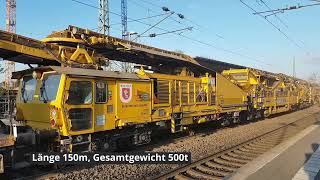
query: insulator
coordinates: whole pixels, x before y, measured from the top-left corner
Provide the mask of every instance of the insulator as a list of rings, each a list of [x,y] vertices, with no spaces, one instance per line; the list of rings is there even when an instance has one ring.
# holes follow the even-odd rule
[[[184,15],[183,15],[179,13],[180,14],[177,14],[179,18],[184,19]]]
[[[162,10],[166,12],[170,11],[169,8],[165,7],[162,7]]]

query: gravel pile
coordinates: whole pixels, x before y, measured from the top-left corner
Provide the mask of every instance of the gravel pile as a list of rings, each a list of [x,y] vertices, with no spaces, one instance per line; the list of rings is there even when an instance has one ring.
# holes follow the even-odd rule
[[[200,133],[192,137],[190,137],[157,147],[152,149],[153,152],[191,152],[193,161],[227,148],[260,135],[266,132],[307,116],[320,111],[320,107],[312,107],[307,109],[276,117],[239,126],[214,130],[209,133]],[[83,180],[92,179],[147,179],[156,175],[167,171],[173,168],[177,167],[177,165],[119,165],[101,164],[90,167],[77,167],[68,172],[62,171],[58,173],[55,177],[49,179],[85,179]]]

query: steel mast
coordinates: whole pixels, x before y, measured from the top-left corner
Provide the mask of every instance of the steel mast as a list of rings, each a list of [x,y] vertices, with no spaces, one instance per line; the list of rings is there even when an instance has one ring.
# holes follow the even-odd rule
[[[99,0],[99,11],[98,28],[98,32],[105,35],[110,35],[110,25],[109,8],[109,4],[108,0]]]
[[[126,40],[128,39],[127,26],[127,0],[121,0],[121,15],[122,31],[122,39]]]
[[[122,39],[125,40],[130,40],[129,37],[129,35],[127,27],[127,0],[121,0],[121,16],[122,32]],[[130,72],[132,71],[131,64],[132,63],[123,62],[122,61],[121,66],[122,71],[126,72]]]
[[[16,0],[6,0],[6,31],[14,33],[16,32]],[[11,80],[12,74],[15,70],[15,62],[9,61],[5,61],[5,87],[8,91],[9,90],[12,88],[13,88],[13,81]]]

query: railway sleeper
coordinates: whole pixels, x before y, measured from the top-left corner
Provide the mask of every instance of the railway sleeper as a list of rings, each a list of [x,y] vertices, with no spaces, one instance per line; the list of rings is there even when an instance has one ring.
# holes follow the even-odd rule
[[[260,153],[254,154],[256,153],[251,153],[248,151],[242,151],[238,149],[237,149],[232,152],[238,155],[243,156],[250,158],[255,158],[260,155]]]
[[[209,161],[205,163],[205,165],[211,168],[214,168],[220,170],[220,169],[228,172],[232,172],[236,170],[237,168],[232,167],[223,165],[224,164],[220,164],[216,162],[212,161]]]
[[[291,130],[289,129],[285,129],[285,130],[272,135],[272,136],[269,137],[274,138],[283,137],[287,137],[291,136],[291,135],[296,133],[297,132],[301,131],[301,129],[299,130],[294,130],[294,132],[291,128]]]
[[[267,145],[274,146],[274,145],[276,142],[275,141],[271,141],[264,139],[263,138],[260,142]]]
[[[237,150],[248,153],[248,154],[252,154],[257,156],[263,153],[262,151],[253,150],[245,147],[241,147],[237,149]]]
[[[216,179],[222,179],[222,178],[218,176],[212,175],[207,174],[200,171],[198,171],[194,169],[189,169],[191,170],[187,170],[186,173],[192,177],[196,178],[197,179],[211,179],[209,180]]]
[[[287,137],[294,133],[295,132],[291,132],[287,131],[288,132],[280,132],[276,134],[272,134],[274,135],[267,137],[271,139],[282,137]]]
[[[273,139],[268,139],[262,140],[262,142],[267,144],[267,143],[275,145],[277,145],[279,142],[278,143],[279,139],[276,139],[272,138]]]
[[[263,149],[269,149],[275,146],[273,145],[269,145],[261,143],[257,143],[255,144],[251,144],[252,147],[255,147]]]
[[[182,180],[194,180],[194,179],[187,176],[183,174],[179,174],[177,175],[176,175],[172,178],[169,179]]]
[[[286,140],[287,139],[284,139],[280,137],[276,137],[274,138],[269,140],[269,142],[273,142],[275,146],[276,145],[277,145]]]
[[[229,156],[243,160],[248,160],[249,161],[255,158],[252,157],[250,157],[243,155],[245,154],[240,154],[234,153],[233,151],[228,153]]]
[[[224,177],[228,175],[229,173],[230,172],[221,171],[223,170],[218,170],[213,168],[207,167],[204,165],[200,165],[196,167],[197,169],[203,172],[207,173],[220,177]]]
[[[267,150],[266,148],[261,148],[253,146],[249,144],[243,147],[245,148],[253,151],[262,152],[263,152]]]
[[[238,168],[242,166],[244,164],[233,162],[231,162],[227,160],[220,158],[216,158],[212,160],[215,162],[223,165],[230,167]]]
[[[249,146],[245,146],[247,147],[242,147],[248,150],[248,152],[257,154],[261,154],[267,151],[266,149],[262,149],[256,148]]]
[[[241,164],[245,164],[250,161],[246,160],[242,160],[238,158],[233,157],[227,154],[220,156],[220,158],[233,162],[235,162]]]

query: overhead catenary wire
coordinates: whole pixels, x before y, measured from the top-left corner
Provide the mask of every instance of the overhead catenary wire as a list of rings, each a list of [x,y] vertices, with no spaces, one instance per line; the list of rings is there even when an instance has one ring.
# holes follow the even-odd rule
[[[206,29],[212,31],[209,28],[200,24],[199,24],[192,20],[187,17],[184,17],[184,20],[190,22],[192,25],[194,30],[196,30],[204,32],[204,30],[202,29]],[[145,0],[131,0],[128,2],[132,2],[137,1],[143,2],[157,8],[162,8],[162,6],[156,4]],[[222,39],[226,41],[230,41],[228,39],[223,36],[219,34],[210,32],[212,34],[213,34],[220,39]],[[171,19],[176,22],[182,25],[187,25],[177,20],[172,17],[169,19]],[[241,47],[241,48],[238,49],[244,49],[249,50],[246,48]],[[140,7],[145,8],[144,6],[140,5]],[[137,5],[138,5],[138,3],[134,3]],[[151,10],[154,12],[157,12],[153,10]],[[197,26],[198,27],[194,27],[194,25]]]
[[[149,11],[155,12],[159,12],[154,10],[153,10],[150,8],[144,6],[132,0],[129,1],[129,2],[134,4],[139,7],[140,7]],[[147,1],[141,1],[148,4],[152,4],[151,5],[160,9],[164,8],[163,7],[156,5],[153,3],[151,3]],[[170,19],[180,24],[184,24],[183,23],[177,20],[173,17],[170,17]],[[140,0],[136,0],[138,1]]]
[[[191,23],[198,27],[198,28],[197,28],[193,26],[194,29],[196,30],[203,31],[200,28],[204,28],[204,26],[198,24],[192,20],[187,17],[184,17],[183,19],[190,22]],[[145,0],[131,0],[130,2],[138,1],[143,2],[157,8],[162,8],[162,6],[156,4]],[[175,19],[174,17],[170,17],[171,20],[177,23],[182,25],[186,25],[186,24],[180,21]],[[221,35],[216,33],[213,33],[214,35],[220,39],[224,39],[226,38]],[[143,7],[145,6],[140,5],[140,7],[151,10],[151,11],[155,12],[157,12],[149,8]],[[138,5],[138,3],[134,3],[134,4]]]
[[[287,28],[289,29],[289,26],[276,14],[272,14],[279,20],[279,22],[280,22]],[[260,0],[260,2],[264,4],[269,10],[272,10],[272,8],[268,5],[267,4],[265,1],[266,0]],[[301,44],[305,45],[305,43],[301,40],[297,39],[297,42],[298,40]],[[271,14],[267,15],[269,16],[273,15]],[[266,15],[265,17],[267,17]]]
[[[158,5],[149,1],[143,0],[138,0],[140,1],[151,5],[158,8],[158,7],[162,7]]]
[[[219,50],[222,51],[226,52],[230,54],[236,55],[240,57],[242,57],[246,59],[247,59],[260,63],[264,65],[270,66],[274,66],[273,65],[266,63],[255,58],[249,57],[251,56],[244,55],[240,53],[230,50],[223,48],[213,45],[213,44],[198,40],[198,39],[191,38],[191,37],[180,34],[179,35],[181,36],[192,41],[208,46]]]
[[[148,11],[149,11],[153,12],[158,13],[158,11],[155,11],[150,8],[144,6],[134,1],[130,0],[129,2],[137,6],[147,10]],[[175,21],[181,24],[182,23],[176,20],[172,17],[169,17],[170,19]],[[152,6],[156,6],[158,9],[158,6],[157,6],[152,3],[150,3],[154,5]],[[147,1],[143,1],[141,2],[146,2],[147,4]],[[161,7],[159,6],[159,8],[163,8]]]
[[[257,14],[265,20],[277,30],[289,41],[294,45],[302,50],[306,50],[291,38],[283,31],[278,27],[274,24],[268,19],[267,18],[260,14]],[[257,11],[250,6],[242,0],[240,0],[241,3],[245,5],[245,6],[253,11],[253,12],[258,13],[258,11]],[[308,52],[307,53],[308,55]]]
[[[305,5],[291,6],[284,8],[276,9],[272,10],[272,9],[267,11],[257,12],[253,13],[256,14],[272,13],[285,13],[283,12],[288,11],[295,10],[307,7],[317,6],[320,5],[319,1],[315,1],[319,3],[317,3],[311,4]]]
[[[216,46],[210,43],[206,42],[187,36],[183,35],[179,33],[172,33],[176,35],[192,41],[200,44],[205,45],[224,52],[242,57],[249,60],[257,62],[264,65],[271,66],[273,65],[264,62],[255,58],[239,53],[234,51]],[[86,3],[82,2],[78,0],[71,0],[71,1],[87,6],[92,8],[99,9],[99,7]],[[151,24],[149,24],[142,21],[133,19],[128,17],[129,20],[133,20],[136,22],[149,26],[154,26]],[[161,30],[165,32],[170,32],[170,31],[163,28],[157,27],[153,27],[160,30]],[[113,15],[121,16],[120,14],[110,11],[108,12],[111,14],[115,14]]]
[[[201,29],[198,29],[201,28],[203,28],[208,29],[208,28],[195,22],[192,20],[186,17],[184,17],[184,20],[188,21],[193,24],[197,26],[198,27],[200,27],[198,28],[192,27],[194,28],[193,29],[201,31]],[[157,8],[162,8],[162,6],[156,4],[149,1],[143,0],[135,0],[133,1],[138,1],[143,2]],[[218,38],[226,40],[226,38],[221,35],[215,33],[215,36],[219,37]],[[172,19],[176,22],[181,24],[185,24],[181,22],[171,17],[171,19]],[[233,54],[235,55],[239,55],[241,53],[235,53],[237,54]],[[140,7],[145,8],[144,6],[140,5]],[[266,65],[270,66],[270,64],[266,64]],[[252,60],[256,58],[251,58]],[[256,61],[259,62],[263,62],[261,61]],[[205,44],[207,43],[203,43],[201,44]],[[156,11],[151,10],[154,12]],[[215,46],[213,47],[218,47],[216,46]],[[247,56],[245,57],[250,57],[248,56]],[[133,2],[132,0],[130,1]],[[136,2],[135,4],[137,4]],[[184,38],[186,38],[185,36]]]
[[[147,36],[139,36],[142,37],[155,37],[159,36],[173,33],[178,32],[184,31],[187,30],[192,31],[192,28],[194,27],[189,27],[181,29],[180,29],[169,31],[170,32],[158,33],[157,34],[155,33],[150,34]]]
[[[133,41],[137,40],[136,39],[144,34],[150,30],[155,27],[168,18],[175,13],[173,12],[172,12],[169,14],[164,18],[159,21],[155,24],[151,26],[146,30],[142,33],[137,36],[137,37],[132,40]]]
[[[134,21],[149,19],[159,17],[170,14],[168,13],[161,13],[163,14],[159,14],[146,17],[139,18],[132,20],[126,21],[129,22],[136,22]],[[109,26],[119,25],[122,23],[114,23]]]
[[[142,8],[149,10],[153,12],[157,12],[156,11],[141,5],[133,1],[137,1],[144,2],[144,3],[152,5],[154,7],[159,8],[163,8],[162,6],[158,5],[157,5],[154,3],[149,2],[144,0],[130,0],[132,1],[128,1]],[[186,17],[183,17],[184,20],[188,21],[193,24],[199,27],[200,28],[192,27],[196,30],[203,31],[200,29],[201,27],[200,25],[195,23],[195,22],[191,20]],[[169,19],[181,25],[185,25],[189,26],[191,25],[188,25],[178,20],[173,17],[170,17]],[[220,39],[226,39],[223,36],[215,33],[213,34]]]
[[[100,9],[100,8],[91,4],[83,2],[79,0],[70,0],[79,4],[81,4],[95,9]],[[116,13],[112,11],[109,11],[109,13],[114,15],[122,17],[121,16],[121,14],[120,13]],[[142,22],[138,19],[136,19],[130,18],[129,17],[127,18],[133,22]]]
[[[280,21],[278,22],[281,22],[287,29],[288,27],[288,25],[276,14],[273,15]],[[272,8],[268,5],[267,4],[264,0],[260,0],[260,2],[264,4],[269,10],[272,10]]]

